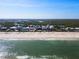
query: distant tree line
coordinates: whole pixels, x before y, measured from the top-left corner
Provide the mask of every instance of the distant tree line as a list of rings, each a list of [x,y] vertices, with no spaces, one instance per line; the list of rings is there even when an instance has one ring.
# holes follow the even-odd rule
[[[0,22],[0,25],[10,27],[15,25],[15,23],[21,24],[21,26],[36,25],[48,25],[46,24],[53,25],[62,25],[70,27],[79,27],[79,21],[71,20],[73,21],[67,20],[56,20],[58,21],[54,20],[47,20],[42,22],[38,21],[29,21],[17,22]]]

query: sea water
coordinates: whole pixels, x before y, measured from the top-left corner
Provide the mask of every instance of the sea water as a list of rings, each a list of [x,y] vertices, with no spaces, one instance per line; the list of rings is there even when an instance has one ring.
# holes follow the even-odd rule
[[[79,59],[79,41],[74,39],[75,40],[37,40],[39,39],[35,40],[5,40],[7,39],[3,40],[4,39],[0,40],[0,59]],[[54,37],[53,39],[55,39]]]

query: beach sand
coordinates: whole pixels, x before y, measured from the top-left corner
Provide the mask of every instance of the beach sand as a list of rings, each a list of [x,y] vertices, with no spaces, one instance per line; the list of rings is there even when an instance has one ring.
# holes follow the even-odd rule
[[[46,37],[46,40],[56,40],[56,39],[52,39],[55,38],[57,38],[58,41],[59,40],[74,40],[74,39],[78,40],[79,36],[79,32],[0,32],[0,39],[14,40],[32,40],[30,39],[34,40],[32,39],[37,40],[44,40]],[[65,38],[72,38],[70,39],[64,39]],[[61,38],[63,39],[58,39]]]

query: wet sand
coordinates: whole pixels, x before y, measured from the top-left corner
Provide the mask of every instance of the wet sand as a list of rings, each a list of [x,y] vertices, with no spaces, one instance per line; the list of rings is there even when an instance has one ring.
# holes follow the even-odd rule
[[[77,39],[78,40],[77,38],[79,38],[79,32],[0,32],[0,39],[8,39],[8,40],[30,40],[30,39],[35,39],[36,40],[40,39],[40,40],[42,40],[46,38],[48,40],[49,39],[49,40],[56,40],[52,38],[74,38],[74,39],[70,39],[71,40]],[[57,40],[67,40],[67,39],[57,39]],[[50,38],[50,39],[49,39]],[[68,39],[69,40],[69,39]]]

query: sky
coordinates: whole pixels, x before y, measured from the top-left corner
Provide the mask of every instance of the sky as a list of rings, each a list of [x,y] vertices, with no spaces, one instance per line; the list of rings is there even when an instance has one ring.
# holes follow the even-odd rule
[[[15,18],[28,19],[72,19],[76,18],[74,19],[79,19],[79,0],[0,0],[0,18],[2,19],[3,18],[7,18],[11,19],[12,18],[17,19]]]

